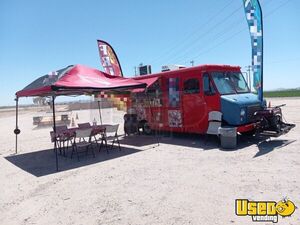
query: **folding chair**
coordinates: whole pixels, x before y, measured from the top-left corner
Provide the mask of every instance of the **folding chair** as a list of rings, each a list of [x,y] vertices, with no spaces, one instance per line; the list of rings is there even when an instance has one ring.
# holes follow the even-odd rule
[[[222,123],[222,113],[218,111],[210,111],[208,117],[208,124],[209,122],[208,128],[206,133],[205,144],[207,141],[207,136],[210,135],[216,135],[219,139],[219,134],[218,130]]]
[[[118,143],[119,150],[121,150],[119,139],[118,140],[119,135],[117,133],[119,126],[119,124],[115,124],[117,125],[106,125],[105,128],[105,133],[104,137],[107,151],[108,154],[108,146],[107,142],[109,141],[113,141],[112,142],[110,149],[112,149],[114,145],[114,143]]]
[[[69,135],[67,126],[65,125],[60,125],[55,127],[56,133],[53,132],[51,136],[51,140],[52,139],[54,138],[54,142],[55,141],[60,152],[61,155],[63,150],[64,157],[66,155],[66,151],[64,150],[68,149],[69,145],[69,141],[71,145],[73,136],[71,135]],[[65,148],[65,144],[66,142],[67,146]],[[54,132],[54,128],[53,126],[53,130]]]
[[[93,128],[93,126],[91,126],[91,124],[87,122],[88,123],[79,123],[78,126],[81,130],[82,129]],[[93,129],[92,132],[91,136],[92,136],[94,140],[93,141],[91,140],[92,143],[96,143],[98,147],[98,141],[102,139],[100,137],[98,140],[97,135],[99,133],[95,134],[93,133]]]
[[[86,148],[86,156],[88,153],[88,151],[91,144],[91,138],[92,128],[89,128],[85,129],[80,129],[76,130],[76,133],[72,147],[72,150],[71,159],[75,150],[77,157],[79,162],[78,148]],[[93,148],[91,148],[92,153],[94,158],[95,158],[95,154],[93,150]]]

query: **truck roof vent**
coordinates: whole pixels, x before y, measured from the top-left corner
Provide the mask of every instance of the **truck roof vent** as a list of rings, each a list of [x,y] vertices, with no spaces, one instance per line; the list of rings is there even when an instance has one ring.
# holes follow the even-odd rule
[[[163,67],[162,65],[162,70],[160,71],[164,72],[168,71],[177,70],[184,68],[186,68],[186,66],[182,65],[164,65]]]

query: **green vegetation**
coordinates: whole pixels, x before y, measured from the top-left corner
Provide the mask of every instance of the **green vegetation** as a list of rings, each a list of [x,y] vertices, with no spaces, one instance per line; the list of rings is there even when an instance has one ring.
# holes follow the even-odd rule
[[[286,90],[270,91],[265,91],[264,93],[264,97],[300,97],[300,89],[286,89]]]

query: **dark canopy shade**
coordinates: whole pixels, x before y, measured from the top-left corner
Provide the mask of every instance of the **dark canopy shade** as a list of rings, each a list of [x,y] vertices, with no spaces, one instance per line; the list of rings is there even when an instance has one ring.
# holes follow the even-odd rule
[[[137,81],[129,78],[125,78],[113,76],[107,74],[96,69],[87,67],[82,65],[72,65],[65,68],[56,71],[51,74],[45,75],[37,79],[23,89],[17,92],[16,95],[17,97],[38,96],[48,96],[71,95],[90,94],[101,91],[106,90],[123,90],[141,88],[146,88],[146,83]]]

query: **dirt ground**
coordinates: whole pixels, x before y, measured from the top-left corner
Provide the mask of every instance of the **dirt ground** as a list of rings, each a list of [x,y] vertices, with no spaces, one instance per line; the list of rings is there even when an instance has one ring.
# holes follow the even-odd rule
[[[144,225],[223,224],[254,224],[250,216],[235,216],[235,199],[246,199],[260,201],[278,201],[287,196],[300,208],[300,98],[295,98],[269,99],[272,105],[287,104],[283,109],[285,120],[297,125],[289,134],[269,140],[250,138],[241,138],[237,149],[230,151],[220,149],[216,139],[210,138],[206,144],[202,135],[160,134],[158,145],[156,136],[131,136],[121,139],[122,151],[115,148],[108,154],[103,150],[96,153],[96,157],[82,155],[79,162],[74,158],[59,156],[59,173],[55,167],[55,156],[49,134],[51,127],[37,127],[32,124],[32,116],[51,115],[51,112],[26,110],[20,114],[19,125],[21,132],[19,136],[19,153],[15,154],[15,136],[13,132],[15,125],[14,111],[0,113],[0,123],[1,127],[0,138],[0,224],[8,225],[17,224],[63,224]],[[70,112],[70,117],[74,119],[74,123],[99,121],[98,110],[79,110]],[[119,134],[123,133],[123,114],[115,109],[102,109],[103,123],[121,123]],[[278,224],[300,224],[300,212],[298,208],[291,217],[278,217]],[[264,222],[256,224],[273,224]]]

